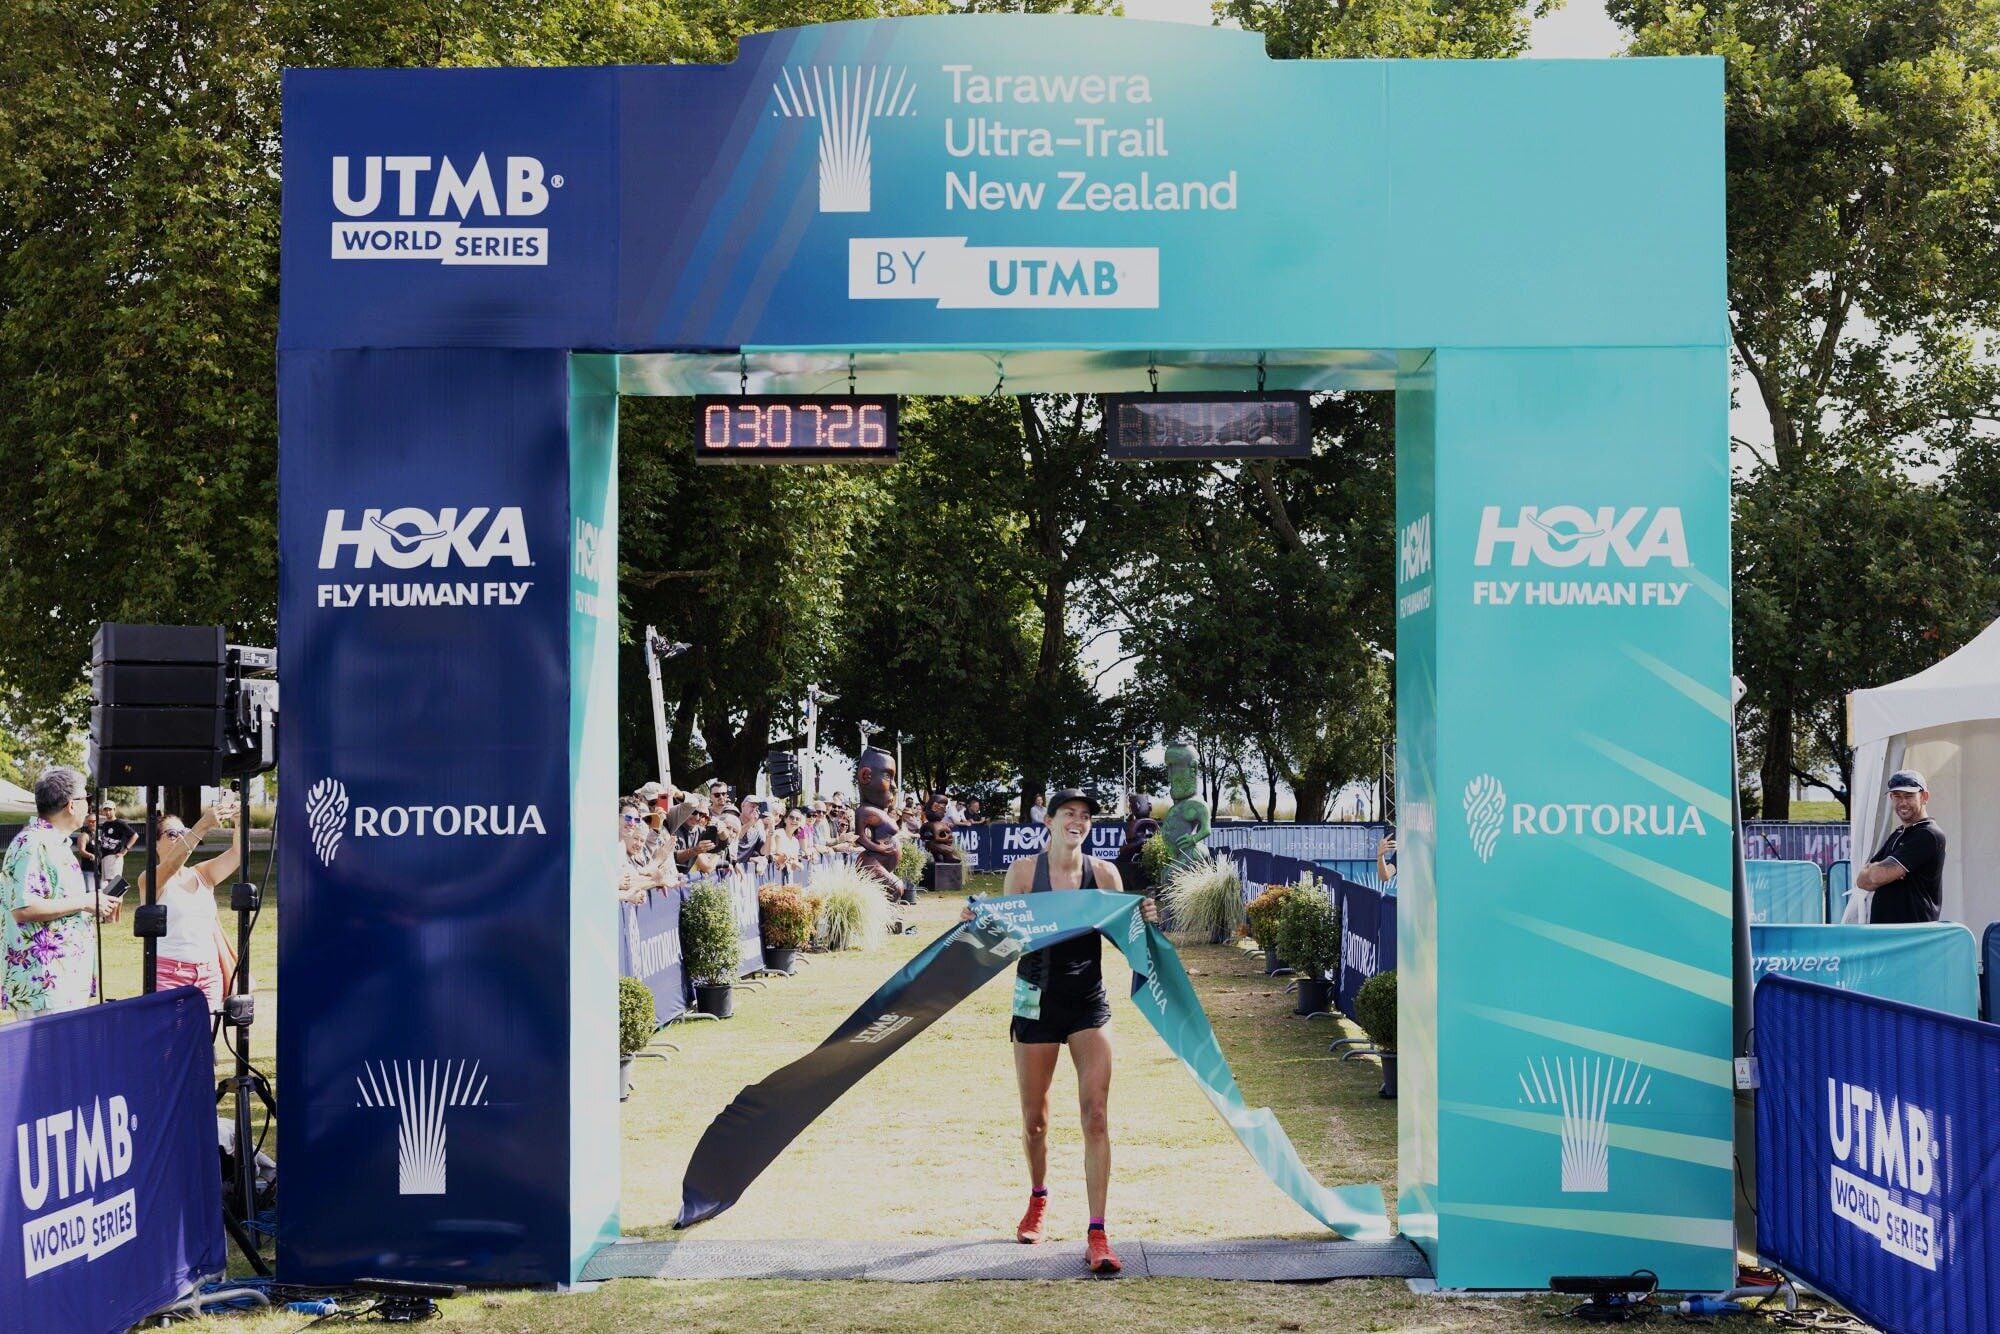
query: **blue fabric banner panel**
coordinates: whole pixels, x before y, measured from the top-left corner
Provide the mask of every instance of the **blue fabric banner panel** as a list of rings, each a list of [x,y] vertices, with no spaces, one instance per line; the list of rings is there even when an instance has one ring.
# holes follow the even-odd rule
[[[1755,1019],[1762,1080],[1755,1112],[1759,1249],[1764,1257],[1816,1287],[1874,1326],[1907,1334],[1952,1334],[1993,1328],[2000,1241],[2000,1121],[1991,1114],[2000,1094],[2000,1030],[1966,1019],[1805,982],[1767,976],[1755,989]]]
[[[746,872],[738,872],[727,877],[724,883],[729,893],[736,924],[739,945],[738,976],[742,977],[763,971],[765,964],[762,946],[758,896],[760,885],[758,878]]]
[[[200,1277],[226,1266],[218,1181],[208,1009],[199,990],[179,988],[149,996],[0,1026],[0,1128],[10,1132],[0,1160],[0,1331],[121,1331],[185,1294]]]
[[[1819,866],[1809,861],[1765,860],[1745,862],[1745,870],[1751,901],[1751,920],[1753,924],[1821,924],[1825,922],[1825,878]]]
[[[665,1024],[687,1010],[689,1001],[688,982],[682,960],[679,917],[688,892],[685,888],[650,892],[643,904],[621,904],[621,933],[620,956],[621,975],[639,979],[654,996],[657,1023]]]
[[[1341,959],[1336,977],[1336,1007],[1351,1020],[1357,1018],[1354,1003],[1362,986],[1377,973],[1396,969],[1396,897],[1366,886],[1345,880],[1335,882],[1342,940]]]
[[[1968,928],[1952,922],[1892,925],[1752,925],[1753,976],[1776,974],[1957,1015],[1976,1017],[1979,1003],[1979,970],[1974,938]]]

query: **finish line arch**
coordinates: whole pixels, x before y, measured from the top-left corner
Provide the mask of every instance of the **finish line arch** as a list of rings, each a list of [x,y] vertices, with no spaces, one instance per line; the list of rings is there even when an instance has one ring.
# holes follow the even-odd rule
[[[824,391],[855,371],[870,391],[961,392],[1090,391],[1192,388],[1248,388],[1261,357],[1272,387],[1393,389],[1397,397],[1401,1017],[1400,1220],[1448,1287],[1542,1287],[1551,1273],[1656,1270],[1665,1288],[1726,1288],[1734,1270],[1731,1217],[1728,383],[1719,60],[1270,62],[1255,34],[1089,17],[958,16],[835,24],[750,37],[729,67],[287,72],[280,353],[280,641],[287,669],[280,1055],[287,1087],[282,1271],[296,1282],[373,1276],[529,1283],[569,1281],[619,1226],[611,845],[600,822],[615,800],[616,401],[620,394],[734,392],[746,357],[759,391]],[[399,1178],[398,1134],[412,1116],[436,1128],[441,1171]],[[356,1092],[372,1070],[414,1090],[394,1107]]]

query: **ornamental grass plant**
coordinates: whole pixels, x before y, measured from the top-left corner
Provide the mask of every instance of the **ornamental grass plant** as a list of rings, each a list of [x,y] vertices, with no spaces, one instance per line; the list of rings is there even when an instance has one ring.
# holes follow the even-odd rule
[[[886,938],[890,910],[881,884],[849,864],[842,864],[818,869],[810,883],[811,892],[819,897],[822,905],[818,917],[818,933],[821,946],[830,951],[874,949]]]
[[[1231,938],[1245,920],[1241,884],[1232,861],[1217,858],[1204,850],[1180,862],[1168,876],[1161,897],[1168,910],[1172,931],[1191,939],[1217,942]]]

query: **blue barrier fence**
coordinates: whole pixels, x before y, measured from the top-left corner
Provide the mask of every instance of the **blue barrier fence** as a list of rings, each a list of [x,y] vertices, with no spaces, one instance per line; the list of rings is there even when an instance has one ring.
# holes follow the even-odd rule
[[[0,1330],[123,1330],[187,1293],[200,1278],[227,1266],[218,1184],[212,1047],[206,999],[191,987],[0,1026],[0,1126],[11,1131],[0,1155]],[[393,1118],[385,1142],[394,1164]]]
[[[723,875],[699,878],[686,886],[649,892],[644,904],[621,903],[620,973],[643,981],[654,995],[657,1022],[663,1025],[687,1010],[692,1002],[692,983],[683,966],[679,924],[680,911],[691,889],[702,884],[718,884],[729,894],[739,942],[738,977],[747,976],[765,968],[758,903],[760,890],[772,884],[806,884],[817,869],[852,861],[852,854],[830,854],[811,859],[801,868],[782,871],[766,867],[738,869]]]
[[[2000,1029],[1967,1019],[1790,979],[1767,977],[1756,986],[1754,1020],[1762,1083],[1755,1108],[1759,1251],[1877,1327],[1913,1334],[1991,1329],[2000,1286],[2000,1120]]]
[[[1753,860],[1776,860],[1809,861],[1824,869],[1835,861],[1850,859],[1849,825],[1844,822],[1749,821],[1744,821],[1743,844],[1746,858]]]
[[[1377,973],[1396,969],[1396,900],[1393,895],[1341,878],[1334,884],[1341,917],[1342,952],[1336,975],[1335,1001],[1339,1010],[1350,1019],[1357,1019],[1354,1004],[1362,985]]]
[[[1267,823],[1218,825],[1213,828],[1207,844],[1215,850],[1249,848],[1308,861],[1327,860],[1367,860],[1371,865],[1386,826],[1379,823],[1339,823],[1319,824]]]
[[[1979,1014],[1980,984],[1977,945],[1969,928],[1953,923],[1894,925],[1752,925],[1753,976],[1780,975],[1967,1017]]]
[[[1845,859],[1832,862],[1827,868],[1826,885],[1826,921],[1839,922],[1843,917],[1847,899],[1852,888],[1852,872],[1851,861]]]
[[[686,888],[650,892],[643,904],[621,903],[620,973],[645,983],[654,998],[657,1024],[665,1024],[685,1012],[691,1003],[690,986],[682,960],[679,920],[688,892]]]
[[[1745,862],[1746,881],[1750,894],[1752,924],[1823,924],[1827,921],[1825,879],[1820,867],[1811,862],[1767,860]]]
[[[954,829],[954,838],[966,856],[968,868],[984,873],[1002,872],[1015,861],[1038,854],[1046,845],[1048,831],[1045,825],[1014,823],[991,823],[973,826],[962,826]],[[1124,846],[1124,823],[1099,823],[1094,825],[1085,850],[1089,855],[1104,860],[1116,860]]]

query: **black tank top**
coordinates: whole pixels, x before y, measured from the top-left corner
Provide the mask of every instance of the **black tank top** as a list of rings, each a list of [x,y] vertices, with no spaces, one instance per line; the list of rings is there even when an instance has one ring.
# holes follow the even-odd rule
[[[1024,956],[1017,966],[1018,977],[1042,988],[1045,1003],[1051,997],[1061,1000],[1088,998],[1102,991],[1101,936],[1094,930],[1074,939],[1060,942]],[[1036,855],[1031,893],[1053,892],[1046,853]],[[1095,859],[1085,855],[1082,889],[1096,889]]]

